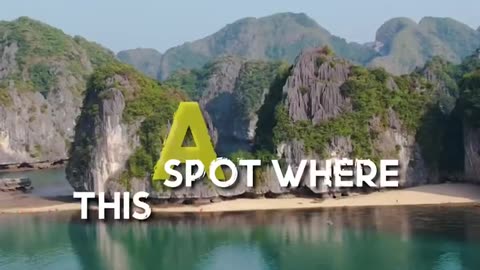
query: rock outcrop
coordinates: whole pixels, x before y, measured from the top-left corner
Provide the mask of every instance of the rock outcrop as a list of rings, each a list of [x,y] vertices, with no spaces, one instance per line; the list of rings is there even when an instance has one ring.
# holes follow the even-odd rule
[[[422,116],[422,110],[416,107],[428,104],[419,93],[426,90],[415,79],[394,77],[381,70],[369,70],[355,66],[334,56],[327,48],[306,51],[297,58],[297,64],[288,71],[288,78],[279,89],[259,87],[244,87],[246,82],[263,80],[254,71],[276,71],[278,65],[272,67],[264,63],[254,63],[250,73],[249,63],[228,58],[215,64],[206,78],[200,102],[218,133],[217,148],[225,132],[234,137],[236,128],[230,123],[222,125],[221,116],[235,117],[243,112],[222,98],[217,104],[212,101],[225,95],[236,102],[245,97],[236,95],[254,94],[256,98],[249,108],[261,108],[248,111],[247,116],[258,114],[266,106],[277,107],[277,113],[270,122],[275,123],[269,136],[274,138],[276,153],[285,163],[296,168],[301,159],[315,159],[320,161],[332,158],[393,158],[401,160],[401,185],[406,186],[423,184],[432,181],[415,138],[416,124]],[[67,177],[76,190],[103,191],[110,193],[116,191],[147,191],[155,199],[184,201],[197,200],[213,201],[218,198],[254,195],[279,195],[288,193],[321,194],[331,191],[322,185],[312,186],[304,181],[300,189],[281,188],[272,168],[267,166],[256,172],[256,184],[254,188],[247,188],[245,171],[240,170],[238,183],[230,189],[222,189],[214,186],[206,180],[197,180],[192,188],[165,189],[161,183],[151,181],[150,176],[177,103],[182,98],[172,98],[178,95],[168,86],[153,86],[153,82],[127,67],[121,66],[104,71],[100,70],[93,76],[76,130],[76,136],[67,170]],[[409,115],[396,110],[400,98],[403,108]],[[278,90],[280,95],[273,104],[271,98]],[[144,92],[151,87],[156,91]],[[417,83],[417,87],[405,88]],[[308,169],[304,178],[309,177]],[[271,81],[273,76],[265,76]]]
[[[480,183],[480,111],[479,107],[480,93],[480,49],[477,49],[474,54],[464,60],[464,62],[459,66],[459,70],[464,73],[459,82],[460,94],[458,105],[461,112],[463,127],[464,166],[465,180]]]
[[[264,194],[268,192],[279,194],[283,192],[276,181],[270,181],[266,180],[254,188],[247,189],[245,171],[240,172],[242,181],[234,188],[227,190],[215,188],[207,181],[197,181],[193,188],[164,189],[158,186],[162,183],[152,183],[150,176],[152,172],[154,164],[158,159],[158,152],[166,135],[168,127],[178,103],[183,97],[174,90],[164,86],[155,86],[155,82],[144,77],[127,66],[116,65],[107,69],[100,69],[92,77],[83,106],[83,110],[76,127],[75,141],[71,150],[71,158],[67,167],[67,178],[75,190],[84,191],[104,192],[108,194],[119,191],[146,191],[150,193],[152,198],[171,200],[201,199],[212,200],[221,196],[229,197],[242,195],[247,193],[258,194]],[[273,179],[273,169],[262,172],[266,179]],[[148,85],[152,87],[149,91]]]
[[[270,85],[276,76],[279,70],[288,64],[277,62],[251,61],[241,58],[230,56],[224,56],[198,70],[178,72],[164,83],[187,90],[191,97],[198,99],[207,120],[211,122],[212,131],[218,154],[227,156],[238,151],[251,151],[258,119],[258,111],[264,103],[265,97],[270,90]],[[195,88],[190,90],[192,79]]]
[[[154,81],[144,77],[129,67],[121,64],[115,63],[98,70],[92,75],[83,105],[83,109],[76,127],[75,140],[70,153],[71,158],[67,167],[67,178],[75,190],[102,192],[125,189],[134,188],[138,181],[144,181],[152,171],[154,164],[158,159],[158,152],[161,147],[162,136],[168,129],[168,123],[172,118],[178,102],[182,97],[180,93],[160,86]]]
[[[332,61],[326,53],[314,49],[306,51],[299,56],[291,75],[287,81],[284,91],[287,96],[286,100],[286,104],[290,118],[294,121],[310,121],[314,124],[319,124],[325,121],[336,117],[346,111],[350,110],[347,98],[342,95],[340,87],[345,83],[348,78],[350,72],[351,64],[344,60]]]
[[[80,112],[80,108],[83,98],[83,91],[86,86],[86,78],[96,66],[114,59],[113,54],[100,46],[89,42],[80,37],[73,38],[56,29],[36,21],[23,17],[15,21],[9,22],[0,22],[0,164],[61,160],[68,158],[68,149],[73,137],[75,121]]]
[[[114,175],[118,177],[124,168],[128,159],[133,153],[134,149],[139,146],[139,139],[136,133],[138,128],[138,124],[129,125],[123,122],[123,115],[125,108],[125,96],[120,89],[132,87],[129,80],[119,75],[109,78],[109,80],[106,85],[107,89],[102,91],[103,95],[108,95],[108,98],[102,98],[98,96],[98,92],[94,89],[90,91],[85,100],[85,109],[90,111],[84,111],[80,117],[77,125],[76,140],[71,153],[71,160],[67,169],[68,180],[76,190],[89,190],[97,192],[105,192],[105,184]]]
[[[377,103],[375,95],[390,92],[383,98],[395,98],[396,94],[402,91],[414,93],[415,89],[399,89],[395,78],[378,69],[373,76],[368,75],[370,71],[356,67],[344,60],[337,58],[326,48],[308,50],[300,55],[284,88],[283,114],[284,122],[277,130],[277,136],[280,140],[277,150],[279,156],[285,158],[288,164],[298,164],[301,159],[359,158],[398,159],[400,163],[400,181],[402,186],[420,185],[434,180],[429,179],[429,173],[424,162],[418,145],[415,139],[415,131],[409,131],[392,104],[387,100]],[[371,91],[372,96],[362,95],[370,89],[364,87],[378,88],[379,92]],[[318,191],[312,188],[313,193]]]

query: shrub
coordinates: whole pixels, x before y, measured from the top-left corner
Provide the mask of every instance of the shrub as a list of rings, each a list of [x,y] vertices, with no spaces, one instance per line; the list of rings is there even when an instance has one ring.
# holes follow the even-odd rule
[[[30,79],[32,82],[35,89],[39,91],[42,95],[46,97],[51,89],[54,85],[56,82],[56,77],[54,73],[50,70],[49,66],[48,66],[44,64],[35,64],[29,69]]]
[[[0,88],[0,105],[3,106],[7,106],[11,105],[13,101],[10,95],[6,89],[4,89]]]

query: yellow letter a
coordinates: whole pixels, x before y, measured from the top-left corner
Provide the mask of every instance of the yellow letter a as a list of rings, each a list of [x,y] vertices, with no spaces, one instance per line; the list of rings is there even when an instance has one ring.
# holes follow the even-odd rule
[[[172,126],[168,136],[164,144],[160,158],[155,167],[154,172],[153,180],[165,180],[170,177],[165,171],[164,167],[166,162],[171,159],[176,159],[183,163],[187,160],[199,160],[204,164],[207,174],[209,166],[212,161],[216,160],[217,156],[215,152],[208,132],[207,127],[199,106],[198,102],[181,102],[178,109],[175,114]],[[189,128],[195,143],[194,147],[186,147],[182,146]],[[216,172],[217,179],[224,179],[224,173],[219,167]]]

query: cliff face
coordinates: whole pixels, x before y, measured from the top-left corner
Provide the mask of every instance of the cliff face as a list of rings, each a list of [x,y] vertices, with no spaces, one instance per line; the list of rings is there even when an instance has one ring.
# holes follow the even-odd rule
[[[125,107],[125,97],[120,88],[131,87],[128,80],[120,75],[116,75],[108,80],[106,87],[108,88],[102,91],[102,95],[108,96],[108,98],[100,98],[96,89],[90,91],[85,100],[84,106],[85,110],[81,115],[76,130],[77,130],[76,139],[71,152],[71,160],[67,169],[67,173],[69,181],[76,190],[89,190],[97,192],[104,192],[107,181],[114,175],[118,177],[120,172],[124,169],[128,158],[132,155],[133,151],[139,144],[139,139],[135,132],[138,130],[138,124],[129,125],[122,121]]]
[[[227,155],[240,150],[251,151],[258,118],[258,112],[264,102],[265,96],[270,92],[270,85],[280,69],[287,65],[280,62],[251,61],[237,57],[227,56],[218,59],[200,69],[195,70],[178,72],[164,83],[187,90],[190,96],[199,101],[207,121],[211,122],[212,132],[215,136],[216,150],[221,155]]]
[[[414,109],[414,96],[420,97],[422,91],[421,84],[416,90],[406,87],[407,81],[390,75],[381,70],[368,70],[353,66],[349,63],[335,57],[326,49],[314,49],[303,52],[299,57],[283,90],[285,99],[277,110],[277,125],[273,131],[276,138],[278,155],[286,159],[287,163],[298,164],[301,159],[312,158],[323,160],[331,158],[369,158],[374,160],[391,158],[400,160],[401,168],[401,185],[406,186],[423,184],[429,181],[429,174],[415,139],[415,130],[422,114],[422,108]],[[400,104],[395,103],[401,98],[406,103],[401,106],[408,106],[415,116],[411,119],[399,112]],[[417,105],[426,106],[426,102]]]
[[[245,61],[231,56],[217,61],[212,64],[210,72],[203,80],[202,84],[204,87],[199,102],[203,112],[210,120],[212,125],[212,131],[216,134],[215,141],[217,151],[224,153],[236,148],[245,147],[244,143],[246,138],[241,138],[235,137],[235,121],[238,115],[235,109],[238,108],[238,101],[235,94],[235,88],[240,72]]]
[[[478,183],[480,178],[480,116],[479,101],[480,103],[480,50],[477,50],[474,54],[469,57],[460,65],[459,69],[464,73],[459,82],[460,93],[459,104],[462,113],[463,127],[464,164],[465,178],[470,181],[474,181]]]
[[[74,127],[76,118],[79,114],[86,82],[86,78],[96,66],[113,59],[113,54],[104,49],[79,37],[69,37],[59,30],[27,18],[21,18],[14,22],[0,22],[0,163],[13,163],[43,161],[48,160],[53,161],[68,158],[68,149],[73,137]]]
[[[306,51],[298,57],[296,65],[279,73],[278,64],[273,66],[228,58],[214,64],[202,83],[193,83],[203,86],[200,102],[213,134],[218,134],[216,142],[217,149],[224,136],[248,139],[247,124],[240,130],[230,123],[240,115],[251,121],[259,120],[254,138],[255,148],[250,154],[257,155],[269,147],[257,140],[259,135],[273,138],[272,152],[294,168],[303,159],[358,158],[375,160],[389,158],[399,159],[401,166],[401,182],[403,186],[417,185],[433,181],[415,137],[420,120],[428,103],[429,93],[421,79],[393,77],[382,70],[369,70],[355,66],[334,56],[327,48]],[[267,166],[256,172],[256,188],[246,188],[246,171],[240,171],[240,181],[231,189],[216,188],[206,180],[196,182],[193,188],[164,189],[161,183],[152,183],[150,176],[163,141],[168,132],[168,125],[179,100],[168,86],[152,86],[154,82],[145,78],[131,69],[121,66],[98,72],[91,79],[81,116],[76,128],[77,132],[67,171],[67,178],[77,190],[106,191],[148,191],[152,198],[182,200],[201,199],[212,200],[221,197],[270,194],[275,195],[287,193],[327,193],[326,187],[310,187],[306,181],[301,189],[294,190],[280,187],[272,168]],[[263,80],[257,74],[270,70],[269,84],[252,84]],[[240,137],[235,130],[244,131]],[[277,108],[274,115],[271,108]],[[241,108],[251,108],[244,112]],[[272,124],[264,126],[265,121]],[[154,92],[144,91],[151,88]]]
[[[73,135],[73,129],[76,117],[80,111],[81,96],[75,96],[70,92],[69,87],[73,87],[79,82],[73,81],[74,82],[61,81],[62,86],[58,87],[55,92],[49,93],[46,97],[37,92],[23,92],[14,85],[16,84],[10,84],[7,94],[10,100],[10,105],[0,107],[0,157],[0,163],[12,163],[29,162],[49,160],[53,161],[68,158],[67,151]]]
[[[71,157],[67,167],[67,178],[75,190],[84,191],[105,192],[110,193],[120,191],[146,191],[151,194],[151,198],[168,199],[213,199],[222,196],[238,196],[246,193],[263,194],[269,192],[280,193],[284,192],[275,181],[265,181],[251,189],[246,189],[246,182],[245,171],[240,172],[243,183],[238,184],[235,188],[228,190],[214,188],[208,181],[198,181],[193,188],[182,188],[171,190],[160,187],[161,183],[152,183],[150,175],[159,156],[162,144],[168,133],[169,124],[178,105],[178,101],[184,98],[176,91],[145,78],[127,66],[120,65],[96,71],[90,81],[82,112],[76,127],[75,141],[70,152]],[[268,169],[263,174],[272,176],[265,179],[273,179],[273,170]]]
[[[159,158],[158,154],[168,130],[168,124],[171,119],[179,101],[183,98],[179,92],[157,85],[158,83],[139,74],[130,67],[119,64],[112,64],[96,71],[90,80],[80,117],[75,130],[75,140],[70,153],[71,158],[66,169],[68,180],[75,190],[102,192],[119,191],[130,189],[135,189],[138,185],[146,183],[155,163]]]
[[[287,96],[285,101],[290,118],[294,121],[310,121],[314,124],[319,124],[325,121],[339,116],[342,112],[351,110],[350,105],[346,97],[342,95],[340,87],[345,83],[348,78],[350,72],[351,64],[342,60],[338,60],[338,62],[331,61],[326,53],[315,50],[309,50],[300,55],[286,84],[284,91]]]

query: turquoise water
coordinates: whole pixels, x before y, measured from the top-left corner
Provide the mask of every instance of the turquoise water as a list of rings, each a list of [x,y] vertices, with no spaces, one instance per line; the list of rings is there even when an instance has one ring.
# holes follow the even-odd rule
[[[420,270],[424,269],[447,270],[467,269],[480,270],[480,207],[388,207],[380,208],[338,209],[315,211],[259,212],[199,216],[187,215],[171,217],[155,216],[147,222],[110,222],[80,221],[79,213],[63,214],[46,214],[31,216],[0,216],[0,269],[18,270],[29,269],[82,269],[86,270],[105,269],[163,269],[226,270],[287,269],[291,270],[330,269],[403,270],[407,269]]]

